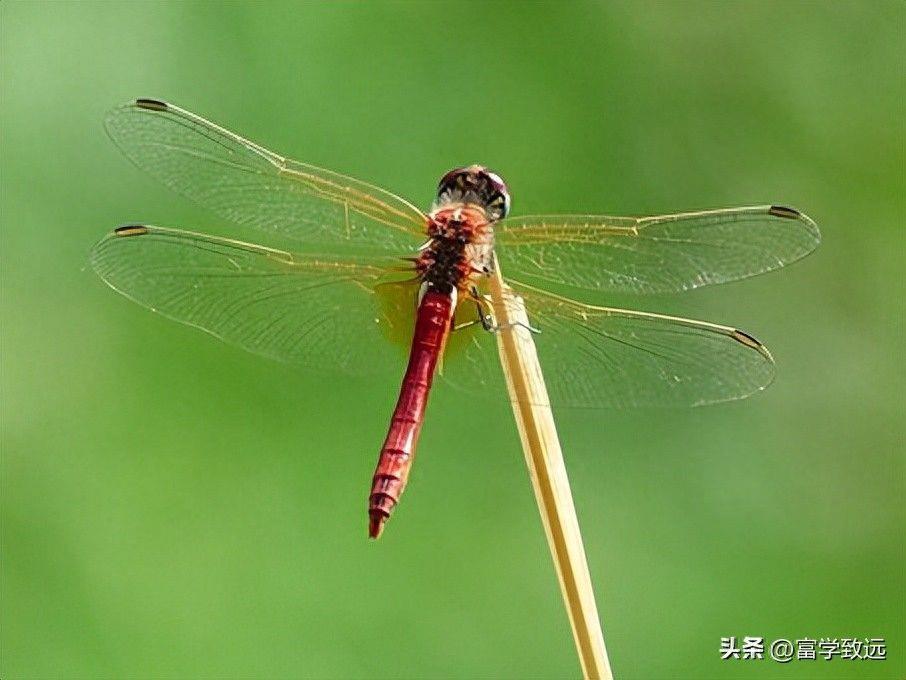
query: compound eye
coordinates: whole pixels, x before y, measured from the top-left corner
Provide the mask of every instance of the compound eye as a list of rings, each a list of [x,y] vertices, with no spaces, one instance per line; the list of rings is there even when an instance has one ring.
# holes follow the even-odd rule
[[[467,166],[453,169],[446,173],[439,182],[435,206],[461,201],[479,204],[487,210],[489,219],[498,220],[506,216],[510,209],[510,197],[505,184],[500,176],[481,166]]]
[[[455,168],[445,174],[441,179],[438,186],[438,191],[454,188],[462,189],[464,184],[466,172],[464,168]]]
[[[509,214],[511,205],[511,199],[509,193],[504,193],[504,204],[502,213],[501,218],[505,217]]]
[[[486,174],[490,181],[497,191],[499,191],[502,193],[506,193],[506,185],[502,178],[497,174],[490,171],[486,171]]]
[[[510,207],[510,197],[505,183],[500,176],[495,173],[490,171],[485,171],[485,177],[490,189],[490,199],[488,202],[488,208],[494,211],[496,219],[501,219],[509,213]]]
[[[509,195],[498,192],[495,192],[492,198],[487,204],[487,209],[493,219],[501,219],[507,215],[509,211]]]

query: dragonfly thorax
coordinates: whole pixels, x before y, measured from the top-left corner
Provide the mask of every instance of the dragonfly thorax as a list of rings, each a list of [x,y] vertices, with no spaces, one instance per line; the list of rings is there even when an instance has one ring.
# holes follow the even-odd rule
[[[493,239],[492,225],[487,219],[484,209],[474,205],[449,204],[432,212],[429,219],[428,230],[430,240],[422,251],[416,263],[417,271],[424,281],[436,290],[446,293],[454,289],[464,289],[475,279],[491,271]]]

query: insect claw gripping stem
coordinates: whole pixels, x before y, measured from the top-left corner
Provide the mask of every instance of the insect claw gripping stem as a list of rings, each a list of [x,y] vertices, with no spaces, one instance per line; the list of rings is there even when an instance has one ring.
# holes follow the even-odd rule
[[[480,323],[485,331],[495,333],[515,327],[520,327],[535,334],[540,334],[541,330],[520,322],[509,323],[501,325],[495,325],[493,318],[489,315],[485,315],[479,320],[474,320],[453,325],[451,330],[454,332],[470,327],[476,324]]]
[[[460,328],[480,322],[485,331],[496,333],[514,327],[521,327],[535,334],[540,334],[540,330],[522,322],[512,322],[500,325],[496,325],[493,309],[488,300],[480,294],[477,288],[473,286],[470,291],[473,299],[476,304],[479,320],[462,324]]]
[[[495,333],[515,327],[520,327],[534,334],[540,334],[541,330],[533,327],[530,325],[520,322],[507,323],[507,324],[492,326],[489,330]]]

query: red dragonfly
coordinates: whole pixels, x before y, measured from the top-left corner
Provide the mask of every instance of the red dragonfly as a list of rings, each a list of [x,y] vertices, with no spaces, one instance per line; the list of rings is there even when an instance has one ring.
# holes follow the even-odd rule
[[[95,246],[90,257],[95,270],[112,288],[152,310],[264,356],[357,375],[400,372],[402,362],[385,341],[411,344],[408,363],[369,495],[369,535],[377,539],[406,485],[435,372],[460,388],[486,392],[501,385],[494,333],[507,330],[497,325],[485,287],[499,257],[509,285],[528,310],[552,405],[606,407],[697,405],[740,398],[767,387],[773,376],[773,360],[766,347],[749,334],[728,326],[653,313],[586,304],[542,289],[551,285],[600,293],[669,293],[741,279],[782,267],[814,251],[821,238],[814,221],[795,209],[772,204],[648,217],[613,217],[590,215],[540,215],[509,218],[510,196],[502,178],[479,164],[455,169],[443,175],[428,213],[393,193],[337,173],[287,159],[175,105],[152,99],[140,99],[111,111],[105,121],[108,134],[128,158],[168,186],[207,207],[239,228],[257,229],[271,237],[269,246],[235,238],[140,224],[118,227]]]

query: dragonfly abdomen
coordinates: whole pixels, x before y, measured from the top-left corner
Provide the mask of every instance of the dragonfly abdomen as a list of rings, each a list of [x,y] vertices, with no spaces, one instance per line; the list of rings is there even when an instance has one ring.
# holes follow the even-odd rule
[[[383,526],[395,507],[406,485],[414,456],[436,367],[450,331],[453,308],[453,295],[428,289],[419,304],[409,361],[402,383],[399,396],[373,478],[369,502],[369,536],[376,539],[381,534]]]

